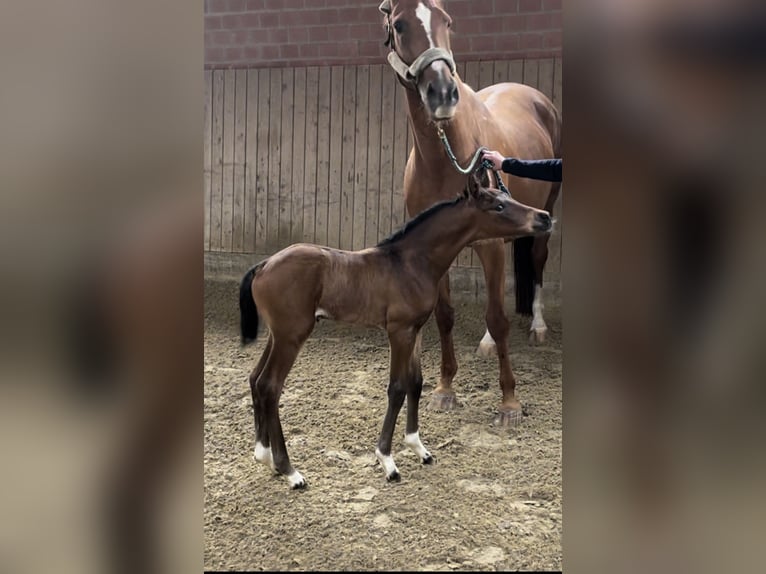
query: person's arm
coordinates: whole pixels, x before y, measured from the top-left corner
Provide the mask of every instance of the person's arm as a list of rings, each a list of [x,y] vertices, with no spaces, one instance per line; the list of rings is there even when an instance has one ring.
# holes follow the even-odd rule
[[[502,171],[520,177],[555,182],[562,182],[562,159],[522,160],[515,158],[505,158],[501,165]]]
[[[485,151],[482,158],[488,160],[496,170],[501,170],[515,176],[539,180],[558,182],[562,182],[562,159],[524,160],[514,158],[504,158],[498,151]]]

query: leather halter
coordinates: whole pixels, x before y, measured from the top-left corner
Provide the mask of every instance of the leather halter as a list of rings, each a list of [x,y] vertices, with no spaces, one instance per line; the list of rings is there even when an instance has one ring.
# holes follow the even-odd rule
[[[387,40],[385,42],[391,49],[387,57],[389,63],[398,75],[403,83],[408,86],[413,87],[417,85],[420,74],[435,61],[442,60],[446,62],[452,74],[454,74],[456,69],[455,63],[451,52],[443,48],[436,47],[427,49],[417,57],[411,65],[407,65],[399,56],[394,46],[393,31],[393,27],[391,21],[391,9],[390,0],[384,0],[379,6],[379,10],[386,15]]]
[[[456,69],[454,60],[451,52],[442,48],[429,48],[419,55],[409,67],[400,57],[396,51],[393,35],[393,27],[391,21],[391,0],[383,0],[378,9],[386,16],[386,27],[387,37],[384,45],[389,46],[391,50],[387,57],[389,63],[398,75],[401,83],[407,88],[416,89],[419,77],[423,70],[437,60],[445,60],[453,76]],[[479,166],[479,157],[487,148],[481,147],[477,150],[467,168],[462,168],[455,157],[445,133],[440,126],[437,131],[452,164],[460,174],[470,174],[480,167],[493,171],[500,190],[510,196],[510,192],[504,184],[498,171],[493,169],[491,163],[487,160],[483,160]]]

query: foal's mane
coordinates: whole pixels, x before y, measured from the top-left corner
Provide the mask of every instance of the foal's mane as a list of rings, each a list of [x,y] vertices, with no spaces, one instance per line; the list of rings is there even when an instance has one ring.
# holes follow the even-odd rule
[[[413,218],[405,223],[405,225],[388,237],[378,243],[377,247],[389,246],[404,238],[410,232],[416,227],[432,217],[432,216],[446,208],[457,204],[465,198],[461,195],[452,200],[443,201],[432,206],[423,211]]]

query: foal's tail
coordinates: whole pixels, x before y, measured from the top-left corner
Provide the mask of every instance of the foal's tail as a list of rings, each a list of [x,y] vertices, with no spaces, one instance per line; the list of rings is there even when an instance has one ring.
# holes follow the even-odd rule
[[[242,344],[246,345],[252,342],[257,338],[259,325],[258,314],[252,292],[252,286],[253,278],[264,262],[262,262],[251,268],[245,275],[240,286],[240,296],[239,300],[240,306],[241,328],[241,336]]]

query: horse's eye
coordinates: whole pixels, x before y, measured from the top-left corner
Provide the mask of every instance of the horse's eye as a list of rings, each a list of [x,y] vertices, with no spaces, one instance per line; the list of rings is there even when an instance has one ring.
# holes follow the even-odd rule
[[[404,23],[400,20],[398,20],[394,22],[393,26],[396,32],[400,34],[403,32],[404,28]]]
[[[499,204],[495,207],[495,211],[496,211],[500,212],[504,210],[504,206],[503,204]]]

